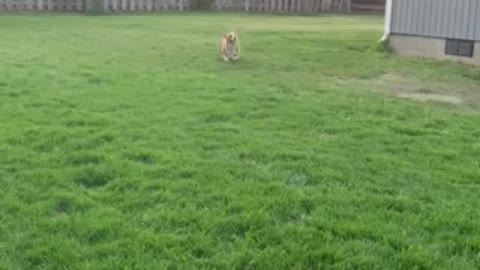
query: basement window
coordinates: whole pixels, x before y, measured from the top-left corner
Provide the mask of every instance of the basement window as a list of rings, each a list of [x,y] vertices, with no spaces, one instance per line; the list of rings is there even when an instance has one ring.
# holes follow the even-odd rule
[[[446,55],[450,55],[473,58],[474,53],[474,49],[475,45],[474,41],[465,40],[451,39],[447,39],[446,42],[446,46],[445,53]]]

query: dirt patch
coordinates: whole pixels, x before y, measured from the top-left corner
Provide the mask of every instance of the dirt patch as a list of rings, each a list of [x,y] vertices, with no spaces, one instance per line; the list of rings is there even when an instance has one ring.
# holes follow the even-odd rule
[[[422,101],[433,101],[454,104],[459,104],[463,103],[463,101],[458,94],[452,94],[452,95],[440,93],[435,93],[434,91],[422,88],[418,89],[408,87],[404,87],[396,85],[398,86],[393,86],[392,91],[393,94],[399,97],[404,98],[412,99]]]
[[[427,83],[411,79],[395,73],[386,73],[376,80],[388,94],[403,98],[421,101],[425,102],[430,101],[446,103],[458,105],[464,103],[464,91],[461,89],[452,90],[453,88],[446,87],[446,84],[437,84],[434,82]]]
[[[320,133],[315,134],[315,138],[318,140],[325,141],[323,140],[328,140],[332,138],[332,135],[331,135],[327,133],[320,132]]]
[[[381,81],[392,82],[399,82],[406,81],[406,78],[398,74],[392,73],[385,73],[387,74],[383,74],[380,78]]]

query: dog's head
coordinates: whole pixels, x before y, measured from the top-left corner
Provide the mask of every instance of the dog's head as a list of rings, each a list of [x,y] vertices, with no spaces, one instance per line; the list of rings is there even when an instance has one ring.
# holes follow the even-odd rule
[[[226,39],[227,37],[228,42],[232,44],[237,42],[238,38],[238,36],[235,30],[232,30],[232,31],[226,34]]]

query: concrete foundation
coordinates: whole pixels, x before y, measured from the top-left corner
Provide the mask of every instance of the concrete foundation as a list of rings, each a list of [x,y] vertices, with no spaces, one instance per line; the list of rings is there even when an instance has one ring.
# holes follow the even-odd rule
[[[389,37],[389,44],[395,53],[402,56],[419,57],[433,58],[441,60],[448,60],[466,63],[467,64],[480,65],[480,41],[475,44],[474,54],[473,58],[446,55],[445,53],[446,39],[441,39],[424,37],[403,35],[399,35],[391,34]]]

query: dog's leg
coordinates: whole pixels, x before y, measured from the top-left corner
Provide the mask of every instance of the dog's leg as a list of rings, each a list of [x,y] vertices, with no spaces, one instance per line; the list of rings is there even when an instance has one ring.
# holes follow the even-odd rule
[[[237,40],[237,45],[236,43],[232,49],[231,56],[232,61],[233,60],[238,60],[240,57],[240,47],[239,40]]]

